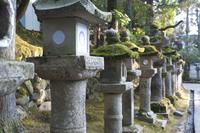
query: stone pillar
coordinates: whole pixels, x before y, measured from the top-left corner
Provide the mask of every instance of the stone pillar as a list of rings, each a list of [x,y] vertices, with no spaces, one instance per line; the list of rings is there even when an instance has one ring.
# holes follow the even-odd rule
[[[5,15],[4,16],[0,16],[1,17],[0,34],[0,83],[0,119],[4,121],[15,120],[13,121],[18,120],[18,117],[16,111],[16,103],[15,92],[18,86],[20,86],[25,80],[33,78],[34,74],[34,67],[32,63],[18,62],[14,61],[15,59],[15,26],[16,24],[15,19],[16,7],[15,0],[7,0],[5,1],[1,1],[0,4],[0,9],[1,15]]]
[[[168,57],[169,59],[167,61],[167,67],[166,65],[167,69],[166,68],[167,71],[165,83],[166,87],[166,97],[169,97],[173,95],[172,90],[172,77],[171,73],[173,69],[171,58],[172,57]]]
[[[183,68],[182,63],[178,62],[177,65],[178,65],[177,76],[177,91],[179,91],[182,87],[182,80],[183,72]]]
[[[57,81],[51,80],[51,87],[52,107],[53,107],[51,113],[52,113],[51,118],[51,132],[56,133],[66,133],[70,132],[77,133],[85,133],[86,131],[86,125],[85,106],[86,90],[87,80],[73,81]]]
[[[164,99],[166,96],[166,86],[165,81],[166,83],[165,79],[166,81],[167,72],[166,63],[166,59],[164,59],[164,61],[162,71],[162,95]]]
[[[104,61],[102,57],[82,56],[66,56],[62,57],[47,57],[33,58],[28,61],[34,62],[36,67],[36,72],[41,78],[50,80],[51,90],[52,102],[51,125],[51,133],[67,133],[71,132],[76,133],[86,133],[86,120],[85,109],[86,87],[87,79],[95,76],[98,71],[104,69]]]
[[[152,95],[151,96],[151,100],[152,102],[156,102],[158,103],[163,99],[162,92],[163,94],[162,88],[163,84],[162,86],[162,71],[163,61],[158,61],[154,62],[154,68],[157,68],[157,73],[153,76],[151,84],[151,91]]]
[[[133,85],[133,88],[123,93],[122,100],[122,104],[123,102],[122,106],[123,122],[123,126],[124,128],[127,127],[126,129],[123,129],[123,132],[128,132],[125,130],[129,130],[127,128],[131,126],[133,126],[134,122],[134,89],[135,89]],[[131,82],[140,76],[141,76],[141,71],[136,69],[135,67],[134,69],[133,63],[134,65],[134,60],[130,59],[126,59],[125,61],[128,73],[127,71],[127,82]],[[131,132],[130,130],[129,132]]]
[[[176,62],[172,62],[174,63],[171,65],[173,65],[173,69],[171,75],[172,73],[171,77],[172,75],[172,80],[171,78],[172,82],[172,96],[176,96],[175,95],[177,88],[177,73]]]
[[[107,133],[122,133],[122,118],[123,120],[122,111],[122,93],[126,92],[131,89],[133,88],[133,86],[131,82],[126,82],[127,77],[127,73],[126,66],[123,60],[121,59],[115,59],[109,60],[111,59],[106,59],[105,62],[105,70],[101,72],[101,81],[100,79],[101,84],[99,86],[99,91],[104,93],[104,102],[105,106],[104,111],[104,132]],[[128,103],[127,103],[129,107],[131,105]],[[128,100],[128,102],[131,102],[131,101]]]
[[[142,73],[141,77],[140,78],[140,93],[139,91],[140,99],[140,114],[139,119],[152,123],[154,122],[155,116],[153,112],[151,110],[151,105],[150,107],[151,99],[151,82],[152,78],[156,72],[156,71],[157,70],[153,69],[153,59],[152,61],[151,57],[141,57],[140,60],[140,65]]]

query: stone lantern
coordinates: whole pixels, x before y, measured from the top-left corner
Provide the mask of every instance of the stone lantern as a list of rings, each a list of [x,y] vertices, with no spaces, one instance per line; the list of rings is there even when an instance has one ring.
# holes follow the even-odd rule
[[[172,55],[176,53],[177,52],[173,49],[169,47],[167,47],[163,49],[163,54],[167,57],[165,62],[164,73],[165,71],[164,75],[166,76],[165,79],[165,90],[166,88],[165,93],[165,97],[169,98],[173,95],[172,88],[172,73],[173,69],[172,60]]]
[[[177,63],[177,69],[178,67],[177,74],[177,91],[179,91],[182,87],[182,78],[184,69],[183,71],[183,68],[184,62],[181,58]]]
[[[34,67],[33,63],[22,62],[14,61],[15,59],[15,32],[16,26],[15,15],[16,1],[14,0],[8,0],[4,1],[0,1],[1,22],[0,29],[0,115],[1,125],[0,127],[2,132],[15,132],[14,129],[20,132],[24,132],[19,130],[22,128],[17,126],[19,126],[19,119],[16,108],[16,99],[15,94],[16,90],[25,80],[32,79],[34,75]]]
[[[123,129],[123,133],[127,133],[127,132],[131,133],[134,131],[131,129],[134,123],[134,90],[135,88],[133,84],[133,88],[123,93],[122,100],[122,105],[123,123],[122,121]],[[138,69],[139,66],[135,60],[130,58],[128,58],[124,60],[126,65],[127,71],[127,77],[126,81],[129,82],[134,82],[134,80],[138,79],[141,74],[141,70]],[[142,52],[144,52],[144,48],[141,48],[136,45],[130,41],[130,37],[129,32],[130,31],[124,30],[120,32],[120,39],[123,44],[133,51]]]
[[[104,59],[101,57],[95,57],[89,56],[89,24],[92,23],[96,24],[99,23],[104,23],[111,20],[111,13],[103,12],[96,8],[94,4],[89,0],[64,0],[38,0],[34,5],[35,10],[38,17],[42,24],[42,29],[44,41],[44,57],[34,58],[30,59],[30,61],[35,63],[36,71],[40,77],[46,79],[50,80],[51,90],[52,103],[51,122],[51,133],[86,133],[86,122],[85,107],[86,89],[87,79],[95,76],[97,72],[104,69]]]
[[[178,62],[180,58],[180,55],[177,53],[175,53],[172,57],[173,68],[172,75],[172,88],[173,94],[172,92],[173,96],[175,96],[178,89],[178,79],[177,81],[178,77],[178,74],[179,70],[178,66]],[[176,99],[174,98],[173,98],[174,100]]]
[[[122,104],[123,102],[122,106],[123,122],[122,121],[123,127],[123,133],[127,133],[128,132],[132,133],[131,129],[128,128],[132,128],[130,127],[134,125],[134,91],[135,87],[133,84],[133,86],[134,87],[129,90],[123,93],[122,100]],[[133,65],[136,61],[133,59],[126,59],[125,62],[127,70],[127,82],[132,82],[137,79],[141,76],[141,70],[140,70]]]
[[[124,102],[122,104],[122,94],[126,92],[133,88],[133,84],[131,82],[127,82],[127,70],[126,61],[124,61],[128,58],[134,58],[138,57],[138,53],[133,51],[129,50],[129,48],[119,43],[119,36],[116,30],[111,29],[106,31],[106,39],[108,43],[94,50],[93,54],[95,55],[99,55],[104,56],[105,60],[105,67],[104,71],[101,72],[100,77],[100,83],[98,89],[98,91],[104,93],[104,132],[107,133],[122,133],[122,124],[123,118],[122,109]],[[129,103],[127,103],[129,107]]]
[[[140,101],[140,107],[138,117],[140,119],[147,122],[154,123],[156,119],[156,115],[151,111],[151,82],[152,78],[156,73],[157,72],[156,69],[153,68],[153,63],[156,58],[157,60],[157,56],[158,52],[155,48],[156,47],[151,46],[149,41],[149,37],[148,36],[144,36],[142,39],[144,47],[145,47],[145,51],[144,53],[140,55],[140,62],[139,62],[142,73],[140,77],[140,85],[139,89]],[[152,54],[153,52],[155,54]],[[151,54],[149,54],[150,52]]]

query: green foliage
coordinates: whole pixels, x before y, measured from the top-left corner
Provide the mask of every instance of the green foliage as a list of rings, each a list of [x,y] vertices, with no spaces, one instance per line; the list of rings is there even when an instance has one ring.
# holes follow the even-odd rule
[[[198,49],[193,46],[187,46],[179,52],[183,59],[188,63],[196,62],[200,61],[200,55]]]
[[[127,26],[131,20],[130,19],[127,15],[115,9],[116,10],[112,10],[114,11],[112,12],[115,17],[118,21],[121,27]]]

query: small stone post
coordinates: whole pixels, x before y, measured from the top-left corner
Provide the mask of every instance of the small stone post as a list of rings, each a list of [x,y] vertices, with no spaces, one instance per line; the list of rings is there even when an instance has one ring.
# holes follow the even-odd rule
[[[126,66],[124,60],[120,59],[105,59],[105,70],[101,72],[101,81],[100,79],[101,84],[99,86],[99,91],[104,93],[104,118],[104,133],[122,133],[122,121],[123,117],[122,112],[122,94],[133,88],[133,86],[131,82],[126,82],[127,74]]]
[[[162,82],[162,71],[163,61],[161,60],[154,62],[154,66],[153,64],[154,68],[158,69],[157,70],[157,73],[153,76],[151,84],[151,94],[152,92],[151,98],[151,102],[156,103],[154,102],[159,103],[163,98],[163,94],[162,96],[163,90],[162,92],[163,87]]]
[[[162,95],[164,99],[166,96],[166,83],[165,82],[167,74],[167,71],[166,64],[167,66],[166,62],[166,58],[164,58],[164,61],[162,69],[162,91],[163,91]]]
[[[167,61],[167,67],[166,65],[167,69],[167,73],[165,82],[166,88],[166,97],[170,97],[173,96],[172,87],[172,77],[171,73],[173,69],[172,61],[171,57],[167,57],[169,58]]]
[[[134,89],[135,89],[133,85],[133,88],[129,90],[124,93],[123,92],[122,101],[123,105],[122,103],[123,125],[123,132],[129,132],[129,133],[132,131],[127,131],[128,129],[128,127],[133,126],[134,122]],[[126,59],[125,61],[128,73],[127,71],[127,82],[130,82],[134,80],[140,76],[141,76],[141,70],[137,70],[133,65],[134,61],[133,59]]]
[[[44,41],[44,56],[39,58],[33,58],[29,60],[35,63],[36,71],[41,78],[48,79],[50,80],[51,90],[52,103],[51,122],[51,133],[86,133],[86,117],[85,110],[86,88],[87,79],[95,76],[97,72],[104,68],[104,59],[101,57],[94,57],[90,56],[89,41],[89,24],[92,23],[96,24],[103,23],[107,20],[111,20],[111,13],[103,12],[96,8],[92,2],[88,0],[65,1],[61,0],[49,0],[44,2],[43,0],[38,0],[34,5],[35,10],[38,17],[42,24],[43,35]]]
[[[5,1],[0,1],[0,14],[6,15],[4,16],[0,16],[1,17],[0,32],[0,119],[5,122],[8,121],[18,121],[18,117],[16,111],[16,101],[15,94],[17,87],[21,85],[25,80],[33,78],[34,74],[34,65],[31,63],[13,61],[15,60],[15,30],[16,24],[15,19],[16,7],[15,0],[3,0]],[[11,125],[6,125],[9,126]]]
[[[182,87],[182,83],[183,69],[183,64],[179,59],[179,62],[177,64],[178,69],[177,72],[177,93]]]
[[[172,82],[172,96],[175,96],[177,89],[177,70],[176,61],[173,61],[173,65],[172,63],[173,67],[173,69],[171,75],[172,73],[172,80],[171,78]]]

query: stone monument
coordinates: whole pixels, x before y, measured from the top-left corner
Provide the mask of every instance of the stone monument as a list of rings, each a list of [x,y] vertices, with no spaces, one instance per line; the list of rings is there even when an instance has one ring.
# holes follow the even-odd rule
[[[87,79],[95,76],[97,72],[104,69],[104,59],[101,57],[94,57],[90,56],[89,51],[89,24],[92,23],[96,24],[100,23],[104,24],[106,21],[110,21],[112,17],[110,13],[103,12],[96,8],[94,4],[89,0],[70,0],[66,1],[60,0],[38,0],[34,5],[35,10],[37,15],[39,19],[42,24],[42,29],[44,41],[44,56],[42,57],[29,59],[30,61],[35,63],[36,71],[40,77],[46,79],[50,80],[51,90],[52,103],[51,122],[51,133],[86,133],[86,118],[85,109],[86,87]]]
[[[13,61],[15,60],[15,30],[16,24],[15,19],[16,7],[15,0],[14,1],[10,0],[5,0],[7,1],[0,1],[0,16],[1,18],[0,23],[1,21],[0,30],[0,82],[0,117],[1,121],[6,122],[4,123],[9,122],[7,124],[13,121],[18,121],[18,117],[16,111],[16,102],[15,93],[18,86],[19,86],[26,80],[33,78],[34,74],[34,65],[31,63]],[[8,127],[12,125],[7,125]]]
[[[135,87],[133,84],[133,88],[123,93],[122,100],[122,104],[123,124],[123,133],[131,133],[135,131],[133,131],[134,119],[134,91]],[[134,80],[138,79],[141,74],[141,70],[139,70],[136,64],[137,64],[135,60],[130,58],[129,59],[125,59],[125,62],[127,70],[127,82],[133,82],[134,84]],[[130,35],[128,30],[122,30],[120,33],[120,39],[123,44],[133,51],[142,52],[144,52],[144,48],[141,48],[136,45],[130,41]]]
[[[134,90],[135,88],[133,84],[133,88],[123,93],[122,100],[122,104],[123,102],[122,107],[123,121],[122,125],[123,123],[123,133],[131,133],[131,130],[128,128],[134,125]],[[141,76],[141,70],[138,69],[133,66],[133,65],[135,61],[136,60],[130,59],[126,59],[125,62],[127,69],[127,82],[134,82],[132,81],[136,79],[140,77],[138,76]]]
[[[154,123],[156,119],[156,115],[151,111],[151,82],[152,78],[156,73],[156,69],[153,68],[153,60],[157,59],[157,56],[159,53],[156,49],[155,47],[150,45],[150,41],[148,36],[144,36],[142,39],[144,47],[145,47],[145,51],[142,55],[141,53],[140,62],[140,68],[142,72],[142,74],[140,78],[140,85],[139,89],[140,101],[140,107],[138,117],[140,119],[147,122]]]
[[[105,70],[101,72],[100,77],[100,83],[98,89],[98,91],[104,93],[104,133],[122,133],[122,122],[123,118],[122,109],[124,103],[122,103],[122,94],[133,88],[133,84],[130,82],[126,82],[127,78],[127,69],[125,61],[125,59],[134,58],[138,57],[138,53],[131,50],[127,47],[119,43],[119,35],[116,30],[112,29],[109,30],[107,30],[106,35],[106,40],[108,44],[106,44],[94,50],[93,54],[95,55],[99,55],[104,56],[105,60]],[[127,103],[129,107],[133,105]],[[128,102],[132,102],[129,99],[128,100]],[[128,110],[131,111],[130,109]]]

